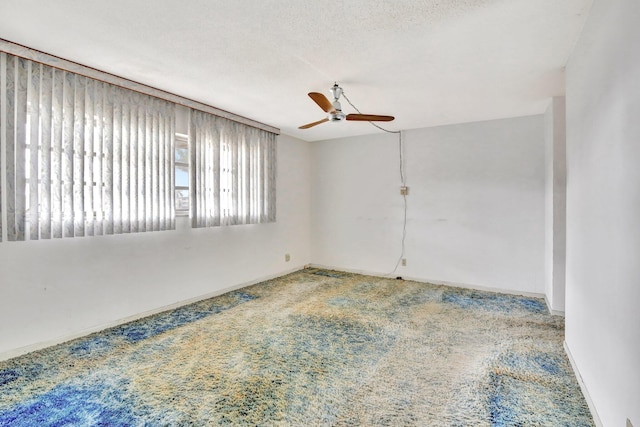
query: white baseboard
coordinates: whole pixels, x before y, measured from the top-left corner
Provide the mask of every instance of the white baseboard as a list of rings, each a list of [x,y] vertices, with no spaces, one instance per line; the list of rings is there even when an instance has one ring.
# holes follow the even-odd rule
[[[549,311],[552,315],[555,315],[565,317],[565,311],[555,310],[553,310],[549,301],[546,295],[545,294],[544,298]]]
[[[603,427],[603,423],[600,419],[594,404],[591,398],[587,388],[578,369],[574,359],[570,351],[566,341],[564,341],[564,348],[578,382],[584,397],[590,410],[592,416],[596,427]]]
[[[390,278],[395,277],[384,273],[315,264],[308,264],[301,267],[297,267],[277,274],[266,276],[247,282],[224,288],[210,293],[171,304],[123,318],[80,331],[76,333],[37,343],[0,353],[0,361],[6,360],[82,337],[97,332],[131,322],[136,320],[214,297],[225,293],[288,274],[306,268],[317,268],[341,271],[369,276]],[[470,289],[507,294],[527,296],[537,298],[546,298],[544,294],[469,284],[403,276],[404,279],[424,283]]]
[[[424,283],[477,290],[489,292],[501,293],[505,294],[525,296],[536,298],[545,298],[545,294],[508,289],[491,287],[479,285],[444,281],[440,280],[434,280],[426,278],[420,278],[405,276],[401,276],[405,280],[409,280]],[[392,278],[399,276],[402,274],[395,274],[391,275],[377,272],[373,272],[361,270],[315,264],[309,264],[308,267],[340,271],[377,277]]]
[[[50,347],[95,333],[104,330],[157,314],[211,298],[236,290],[279,277],[301,270],[306,267],[304,266],[284,271],[280,273],[262,277],[257,279],[217,290],[207,294],[184,300],[168,305],[160,307],[110,322],[86,329],[76,333],[36,343],[26,346],[0,353],[0,361],[6,360],[26,354],[35,351]]]

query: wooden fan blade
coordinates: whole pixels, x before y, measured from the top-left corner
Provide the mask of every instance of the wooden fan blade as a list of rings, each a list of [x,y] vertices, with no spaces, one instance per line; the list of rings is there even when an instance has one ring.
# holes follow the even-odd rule
[[[394,120],[393,116],[376,115],[364,114],[349,114],[346,116],[346,120],[355,121],[384,121],[386,122]]]
[[[328,118],[324,118],[324,119],[311,123],[304,125],[301,126],[297,129],[307,129],[322,123],[329,121],[329,119]]]
[[[331,113],[336,111],[332,104],[326,97],[326,96],[320,93],[315,92],[311,92],[308,94],[317,105],[324,111],[328,113]]]

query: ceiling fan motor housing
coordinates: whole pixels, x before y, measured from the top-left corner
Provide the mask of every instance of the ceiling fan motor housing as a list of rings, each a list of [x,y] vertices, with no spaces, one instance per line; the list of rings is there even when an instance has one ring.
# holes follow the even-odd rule
[[[329,117],[329,121],[333,122],[342,121],[346,118],[346,116],[342,111],[338,110],[329,114],[328,119]]]

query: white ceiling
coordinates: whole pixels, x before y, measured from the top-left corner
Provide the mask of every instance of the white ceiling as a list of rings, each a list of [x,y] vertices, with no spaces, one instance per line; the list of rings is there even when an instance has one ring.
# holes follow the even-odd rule
[[[325,123],[308,130],[298,130],[297,126],[324,118],[324,113],[305,95],[314,90],[328,95],[333,81],[339,81],[349,98],[363,113],[393,115],[397,120],[383,125],[391,131],[543,113],[551,96],[564,94],[564,68],[593,0],[224,0],[0,0],[0,38],[11,41],[208,104],[280,128],[282,132],[309,141],[380,132],[366,122]],[[345,113],[356,112],[343,102]]]

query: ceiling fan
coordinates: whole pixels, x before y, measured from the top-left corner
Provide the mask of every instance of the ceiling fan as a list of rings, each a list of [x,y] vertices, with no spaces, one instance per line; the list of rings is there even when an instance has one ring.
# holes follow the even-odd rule
[[[317,92],[312,92],[308,93],[309,97],[324,111],[329,114],[327,117],[321,120],[300,126],[299,129],[307,129],[322,123],[329,121],[334,122],[347,120],[348,121],[382,121],[386,122],[394,120],[393,116],[376,115],[366,114],[347,114],[343,113],[339,100],[340,96],[343,95],[352,106],[342,89],[336,82],[330,90],[334,99],[331,103],[326,96]]]

